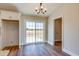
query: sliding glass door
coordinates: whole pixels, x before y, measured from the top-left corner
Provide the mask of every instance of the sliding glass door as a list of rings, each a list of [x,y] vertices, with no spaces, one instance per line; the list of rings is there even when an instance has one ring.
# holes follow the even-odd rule
[[[44,33],[43,35],[44,31],[44,26],[43,22],[39,21],[26,21],[26,39],[25,37],[26,41],[26,44],[30,43],[43,42],[44,38]]]
[[[35,22],[28,22],[27,20],[26,25],[26,43],[31,43],[35,42]]]
[[[36,42],[43,42],[43,34],[44,36],[43,32],[44,28],[43,30],[43,23],[41,22],[36,22],[35,26],[36,24],[36,31],[35,29],[36,37]]]

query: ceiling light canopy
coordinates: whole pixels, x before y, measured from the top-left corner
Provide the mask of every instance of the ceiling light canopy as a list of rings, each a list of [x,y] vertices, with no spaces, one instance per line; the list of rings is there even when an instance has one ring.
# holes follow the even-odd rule
[[[43,5],[41,2],[39,7],[36,7],[35,12],[36,10],[37,14],[41,13],[44,14],[48,11],[47,10]]]

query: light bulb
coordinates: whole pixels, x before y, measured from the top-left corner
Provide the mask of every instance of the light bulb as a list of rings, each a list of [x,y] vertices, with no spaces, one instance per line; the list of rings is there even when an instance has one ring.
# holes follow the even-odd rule
[[[46,10],[48,9],[44,8],[45,11],[48,11]]]
[[[36,6],[35,10],[37,11],[38,9]]]
[[[41,9],[43,9],[43,6],[41,6]]]

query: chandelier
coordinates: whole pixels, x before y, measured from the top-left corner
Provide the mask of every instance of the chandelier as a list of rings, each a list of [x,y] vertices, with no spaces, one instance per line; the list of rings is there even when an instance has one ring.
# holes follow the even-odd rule
[[[44,14],[48,11],[47,10],[43,5],[41,2],[39,7],[36,7],[35,12],[36,10],[37,14],[42,13],[40,14]]]

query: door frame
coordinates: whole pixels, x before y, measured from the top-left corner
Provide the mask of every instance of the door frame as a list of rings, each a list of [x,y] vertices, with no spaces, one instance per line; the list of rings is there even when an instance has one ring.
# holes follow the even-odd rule
[[[62,23],[61,21],[62,24],[61,27],[62,25],[61,34],[61,47],[63,50],[63,38],[62,40],[63,34],[62,35],[63,31],[63,20],[62,22],[63,17],[56,17],[58,18],[54,18],[54,47],[55,45],[55,38],[56,40],[55,34],[56,36],[55,27],[55,22],[57,19],[61,19]]]

